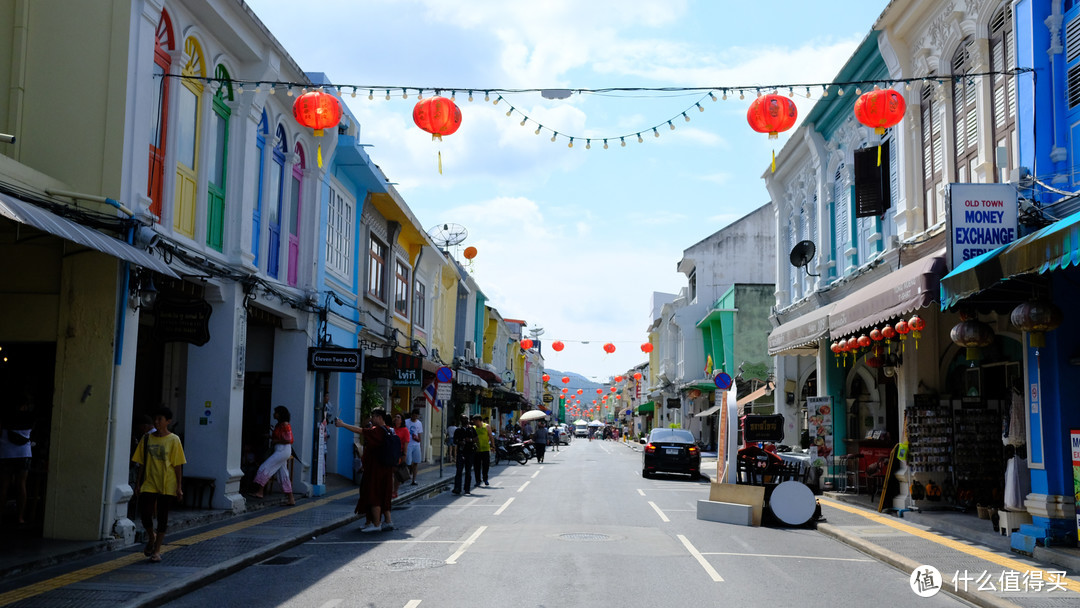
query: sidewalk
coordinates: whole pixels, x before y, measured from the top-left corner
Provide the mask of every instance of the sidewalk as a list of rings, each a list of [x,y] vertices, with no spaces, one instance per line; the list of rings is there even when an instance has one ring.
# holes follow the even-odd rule
[[[315,498],[296,498],[296,506],[285,507],[285,496],[276,493],[262,500],[248,499],[248,512],[239,514],[218,510],[179,510],[171,514],[162,564],[150,564],[142,552],[142,544],[123,547],[110,546],[110,541],[80,542],[52,541],[37,539],[6,547],[0,555],[0,606],[14,605],[19,607],[73,605],[82,607],[145,606],[159,605],[329,531],[356,521],[360,516],[353,513],[358,491],[349,479],[329,475],[326,495]],[[416,486],[402,485],[394,506],[436,492],[452,482],[454,469],[444,463],[441,477],[438,463],[421,466]]]

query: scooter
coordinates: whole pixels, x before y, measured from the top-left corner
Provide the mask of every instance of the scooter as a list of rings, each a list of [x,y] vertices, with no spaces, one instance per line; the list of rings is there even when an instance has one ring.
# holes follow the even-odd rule
[[[508,461],[513,460],[522,465],[527,463],[529,456],[525,448],[525,444],[508,438],[501,437],[496,440],[496,447],[495,464],[499,464],[500,461]]]

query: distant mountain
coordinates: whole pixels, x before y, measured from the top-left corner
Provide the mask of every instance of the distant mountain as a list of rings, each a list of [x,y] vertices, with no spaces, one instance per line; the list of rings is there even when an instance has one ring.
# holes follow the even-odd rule
[[[549,384],[557,390],[565,387],[575,391],[579,388],[586,390],[586,392],[594,392],[598,388],[606,388],[606,384],[593,382],[586,377],[573,372],[565,372],[549,368],[545,368],[545,372],[551,376]],[[563,384],[561,380],[563,377],[567,377],[571,380],[567,384]]]

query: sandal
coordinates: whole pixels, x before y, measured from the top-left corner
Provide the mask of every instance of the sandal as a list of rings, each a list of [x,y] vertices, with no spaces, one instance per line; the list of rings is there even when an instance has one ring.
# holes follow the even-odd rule
[[[162,560],[160,553],[155,553],[150,556],[149,561],[153,563],[160,563]]]
[[[143,552],[145,556],[149,557],[154,554],[155,540],[156,540],[154,536],[150,535],[146,546]]]

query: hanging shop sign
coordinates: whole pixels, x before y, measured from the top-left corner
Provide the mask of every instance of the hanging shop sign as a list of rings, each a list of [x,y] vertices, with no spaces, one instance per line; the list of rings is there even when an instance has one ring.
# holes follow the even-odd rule
[[[744,443],[767,441],[778,442],[784,440],[784,417],[780,414],[773,415],[746,415],[743,420],[743,433]]]
[[[393,358],[393,376],[394,384],[400,386],[421,386],[422,367],[423,359],[414,355],[403,353],[394,353]]]
[[[949,185],[949,197],[950,203],[948,221],[949,233],[947,258],[950,263],[950,269],[955,269],[963,262],[1008,244],[1017,238],[1018,220],[1018,195],[1015,186],[1010,184],[982,184],[954,183]]]
[[[681,409],[681,400],[678,398],[668,398],[666,401],[666,407],[669,409]]]
[[[360,349],[309,347],[308,352],[308,371],[350,372],[355,373],[361,371],[361,361],[362,353]]]
[[[1070,429],[1070,439],[1074,481],[1074,493],[1077,504],[1080,504],[1080,429]],[[1077,511],[1076,518],[1077,529],[1080,533],[1080,511]]]
[[[212,311],[211,305],[201,298],[195,298],[169,294],[165,296],[159,296],[154,308],[154,335],[163,342],[186,342],[200,347],[210,340],[209,321]]]

